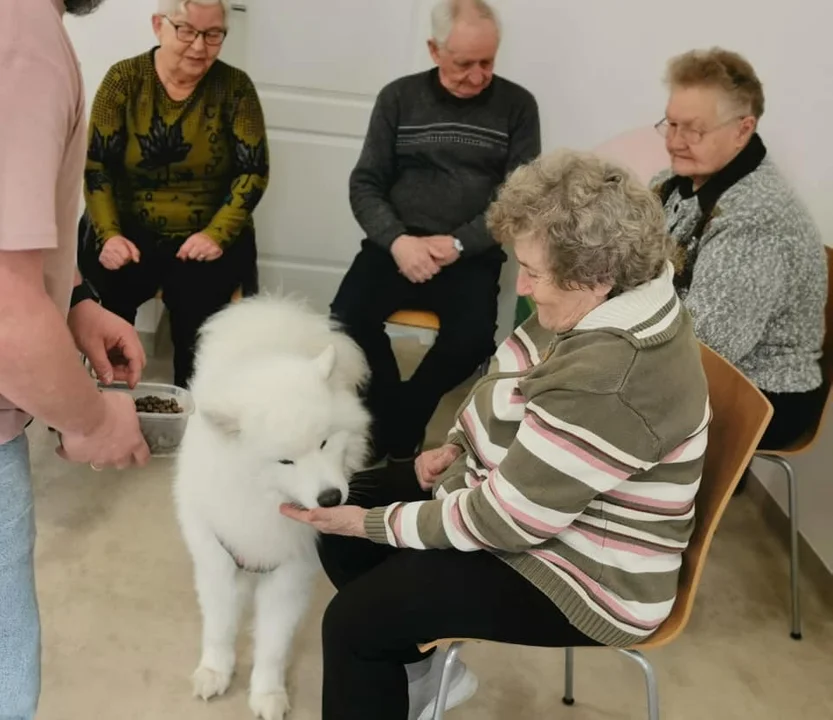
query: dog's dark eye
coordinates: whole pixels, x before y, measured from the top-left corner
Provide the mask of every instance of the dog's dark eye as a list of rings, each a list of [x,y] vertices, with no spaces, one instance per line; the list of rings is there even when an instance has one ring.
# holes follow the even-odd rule
[[[327,441],[326,439],[321,443],[320,448],[320,449],[324,449],[327,443]]]
[[[281,464],[288,465],[294,465],[294,461],[287,459],[283,459],[279,460],[280,465]]]

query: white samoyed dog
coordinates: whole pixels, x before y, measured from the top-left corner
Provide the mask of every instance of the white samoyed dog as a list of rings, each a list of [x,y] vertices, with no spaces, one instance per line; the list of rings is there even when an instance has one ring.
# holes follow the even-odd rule
[[[335,323],[293,299],[260,296],[230,305],[207,321],[200,333],[191,388],[196,408],[187,426],[178,457],[174,492],[180,528],[194,563],[196,589],[203,617],[202,656],[193,677],[194,695],[207,699],[225,693],[233,676],[238,619],[248,592],[254,593],[254,654],[248,702],[255,715],[266,720],[280,720],[290,708],[284,681],[287,656],[295,630],[307,606],[313,579],[319,567],[314,529],[278,514],[280,503],[292,503],[308,508],[343,504],[348,496],[348,478],[363,466],[367,451],[370,418],[357,394],[370,375],[363,352]]]

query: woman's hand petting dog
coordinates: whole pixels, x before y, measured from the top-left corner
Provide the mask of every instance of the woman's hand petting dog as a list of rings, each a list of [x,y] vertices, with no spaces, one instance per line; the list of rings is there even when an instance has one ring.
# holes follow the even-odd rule
[[[415,471],[419,485],[425,491],[430,491],[437,480],[445,471],[462,453],[462,447],[449,443],[435,449],[429,450],[420,454],[415,461]]]
[[[368,537],[364,527],[364,523],[367,510],[357,506],[342,506],[329,508],[321,507],[308,510],[289,504],[281,504],[280,509],[281,514],[294,520],[310,525],[322,533],[364,538]]]

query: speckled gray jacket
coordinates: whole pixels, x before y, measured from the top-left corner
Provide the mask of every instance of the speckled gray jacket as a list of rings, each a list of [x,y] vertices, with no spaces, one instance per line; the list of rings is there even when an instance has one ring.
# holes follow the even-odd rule
[[[822,377],[819,362],[824,331],[824,310],[827,293],[827,274],[825,253],[817,227],[774,164],[766,156],[756,168],[723,192],[700,238],[682,250],[697,252],[689,287],[678,290],[694,321],[695,331],[700,340],[725,357],[765,391],[774,393],[805,392],[820,386]],[[684,198],[679,189],[672,191],[665,205],[667,225],[674,238],[683,243],[702,216],[697,194]],[[650,183],[656,191],[672,174],[665,170]]]

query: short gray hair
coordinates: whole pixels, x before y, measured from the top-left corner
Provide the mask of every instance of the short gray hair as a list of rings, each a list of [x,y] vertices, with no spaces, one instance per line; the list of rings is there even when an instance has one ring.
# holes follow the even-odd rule
[[[209,6],[220,5],[223,10],[225,18],[228,19],[230,12],[230,4],[229,0],[158,0],[158,13],[169,15],[184,14],[189,3],[204,6]]]
[[[672,256],[673,242],[666,230],[664,213],[658,197],[624,168],[593,155],[569,151],[561,151],[539,157],[510,174],[487,211],[487,226],[497,241],[503,244],[527,237],[545,243],[551,277],[560,288],[571,289],[609,284],[615,294],[630,290],[659,276]]]
[[[764,113],[765,101],[763,86],[752,65],[738,53],[715,47],[708,50],[693,50],[673,58],[668,63],[666,82],[673,87],[714,87],[722,90],[735,112],[754,115],[759,120]]]
[[[445,45],[452,31],[455,24],[462,14],[471,13],[479,18],[493,22],[500,35],[501,25],[499,17],[495,9],[486,0],[440,0],[434,6],[431,13],[431,27],[433,40],[440,46]]]

